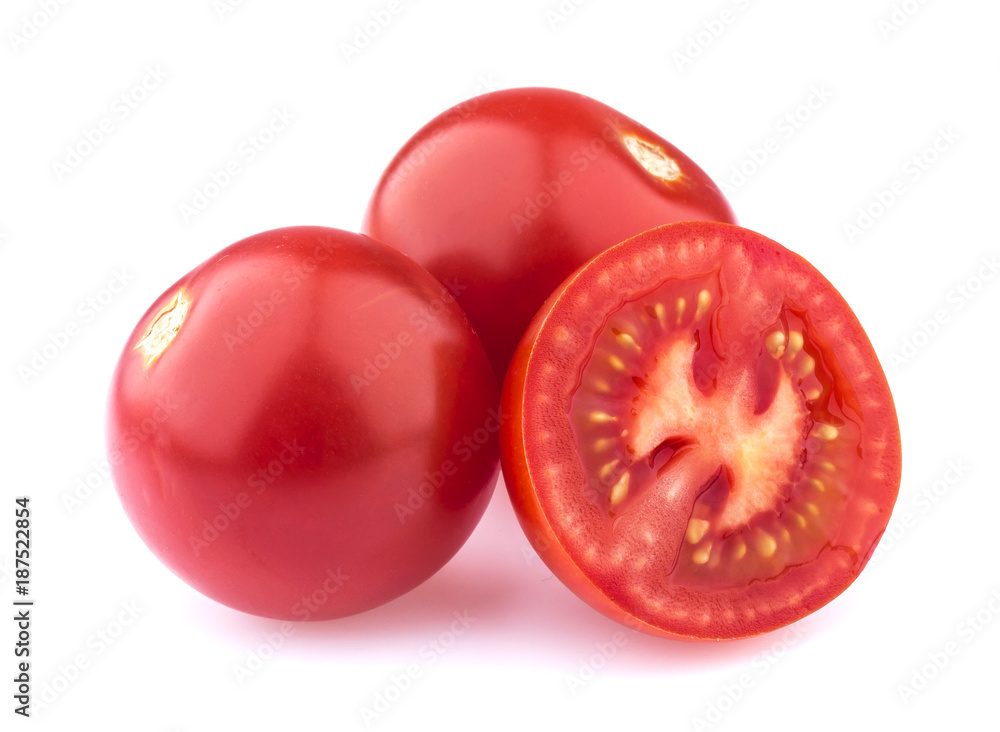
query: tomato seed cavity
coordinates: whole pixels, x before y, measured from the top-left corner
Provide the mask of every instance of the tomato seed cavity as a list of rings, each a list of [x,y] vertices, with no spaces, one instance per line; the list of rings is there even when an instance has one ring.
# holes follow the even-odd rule
[[[668,581],[689,586],[736,587],[776,577],[790,566],[810,561],[827,548],[843,517],[848,495],[838,464],[850,464],[849,450],[861,440],[857,420],[847,420],[852,394],[837,376],[839,368],[800,310],[789,304],[773,324],[760,333],[746,334],[745,353],[719,348],[717,315],[728,303],[717,272],[685,280],[673,279],[613,311],[597,334],[568,410],[592,502],[608,519],[611,530],[633,512],[649,513],[659,501],[682,506],[689,516],[682,541],[660,541],[676,548]]]

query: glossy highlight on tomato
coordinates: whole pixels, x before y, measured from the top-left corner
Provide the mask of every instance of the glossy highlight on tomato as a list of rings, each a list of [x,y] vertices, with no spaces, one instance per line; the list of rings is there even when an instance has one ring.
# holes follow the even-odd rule
[[[719,189],[690,158],[654,132],[606,105],[577,93],[552,88],[519,88],[488,93],[459,104],[431,121],[407,142],[385,170],[370,201],[361,230],[415,259],[454,291],[484,343],[498,378],[502,380],[511,356],[534,313],[565,277],[597,254],[628,237],[662,224],[687,220],[715,220],[735,223],[733,212]]]
[[[108,404],[107,439],[115,486],[129,518],[146,544],[180,578],[216,601],[251,614],[293,620],[319,620],[349,615],[380,605],[412,589],[443,566],[465,542],[485,510],[497,478],[499,417],[495,379],[481,344],[449,291],[411,260],[366,236],[320,227],[290,227],[254,235],[219,252],[171,286],[146,312],[129,338],[114,373]]]
[[[691,639],[727,639],[751,636],[787,625],[818,609],[845,590],[862,570],[888,522],[899,489],[901,450],[897,419],[885,375],[858,320],[835,288],[805,260],[758,233],[725,223],[687,222],[660,227],[627,240],[595,258],[567,279],[546,302],[519,346],[504,385],[503,404],[511,417],[502,436],[501,455],[506,483],[525,534],[554,573],[584,600],[613,619],[653,634]]]

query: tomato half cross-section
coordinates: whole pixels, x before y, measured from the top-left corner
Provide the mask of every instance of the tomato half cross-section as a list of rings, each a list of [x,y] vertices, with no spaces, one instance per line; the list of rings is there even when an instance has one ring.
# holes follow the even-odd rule
[[[216,601],[254,615],[294,620],[319,620],[349,615],[380,605],[417,586],[444,565],[465,542],[486,508],[498,475],[498,392],[484,349],[449,291],[410,259],[367,237],[323,227],[294,227],[259,233],[222,250],[174,284],[145,313],[127,341],[114,374],[108,404],[107,439],[115,486],[126,512],[146,545],[180,578]]]
[[[518,88],[489,93],[458,104],[427,124],[406,143],[385,170],[370,201],[362,230],[414,259],[453,289],[484,343],[498,378],[502,380],[511,356],[534,313],[566,276],[602,251],[631,236],[659,225],[686,220],[716,220],[735,223],[733,212],[718,187],[689,157],[657,134],[605,104],[574,92],[549,88]]]
[[[832,285],[805,260],[756,232],[723,223],[689,222],[659,227],[619,244],[579,269],[551,296],[532,323],[512,362],[502,398],[510,417],[501,438],[503,472],[519,519],[532,544],[559,579],[590,604],[618,621],[653,634],[694,639],[728,639],[753,636],[796,621],[838,596],[861,572],[887,524],[900,482],[900,436],[891,393],[872,346],[853,312]]]

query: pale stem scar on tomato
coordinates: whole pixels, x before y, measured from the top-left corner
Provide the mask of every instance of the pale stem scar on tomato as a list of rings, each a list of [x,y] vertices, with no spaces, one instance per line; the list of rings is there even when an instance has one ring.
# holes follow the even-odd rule
[[[806,261],[757,233],[722,222],[686,222],[662,226],[627,240],[591,260],[554,291],[519,346],[503,397],[515,415],[505,448],[504,473],[519,519],[550,568],[581,597],[608,616],[655,634],[705,639],[743,638],[789,624],[826,604],[850,585],[864,567],[887,524],[898,492],[901,464],[899,430],[890,390],[868,338],[842,296]]]
[[[623,135],[624,143],[628,151],[647,172],[665,182],[674,182],[684,179],[683,173],[677,162],[672,158],[659,146],[631,134]]]
[[[183,289],[180,289],[170,303],[165,306],[155,317],[146,333],[139,341],[133,350],[140,350],[144,358],[144,364],[148,367],[162,354],[178,334],[188,312],[189,302]]]

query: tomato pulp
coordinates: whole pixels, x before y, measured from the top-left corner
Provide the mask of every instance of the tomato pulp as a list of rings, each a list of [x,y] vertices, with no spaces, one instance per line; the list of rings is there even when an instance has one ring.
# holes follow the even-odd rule
[[[224,249],[170,287],[148,310],[130,336],[115,370],[109,399],[107,437],[114,482],[126,512],[143,540],[170,569],[202,593],[233,608],[274,619],[319,620],[352,614],[386,602],[418,585],[448,561],[470,534],[487,506],[498,472],[498,393],[485,352],[453,297],[435,278],[404,256],[364,236],[320,227],[292,227],[258,234]]]
[[[519,88],[485,94],[458,105],[431,121],[407,142],[385,170],[370,201],[362,231],[409,255],[452,288],[484,343],[498,378],[502,380],[512,353],[536,310],[565,277],[598,253],[628,237],[658,225],[685,220],[735,221],[734,214],[717,186],[689,157],[652,131],[606,105],[579,94],[558,89]]]
[[[840,594],[861,572],[889,520],[900,482],[900,435],[890,391],[871,344],[847,303],[827,280],[806,261],[758,233],[723,223],[691,222],[663,226],[637,236],[596,257],[564,282],[540,310],[514,356],[502,398],[510,419],[502,435],[503,472],[520,521],[530,541],[557,576],[586,601],[614,619],[653,634],[698,639],[726,639],[756,635],[798,620]]]

